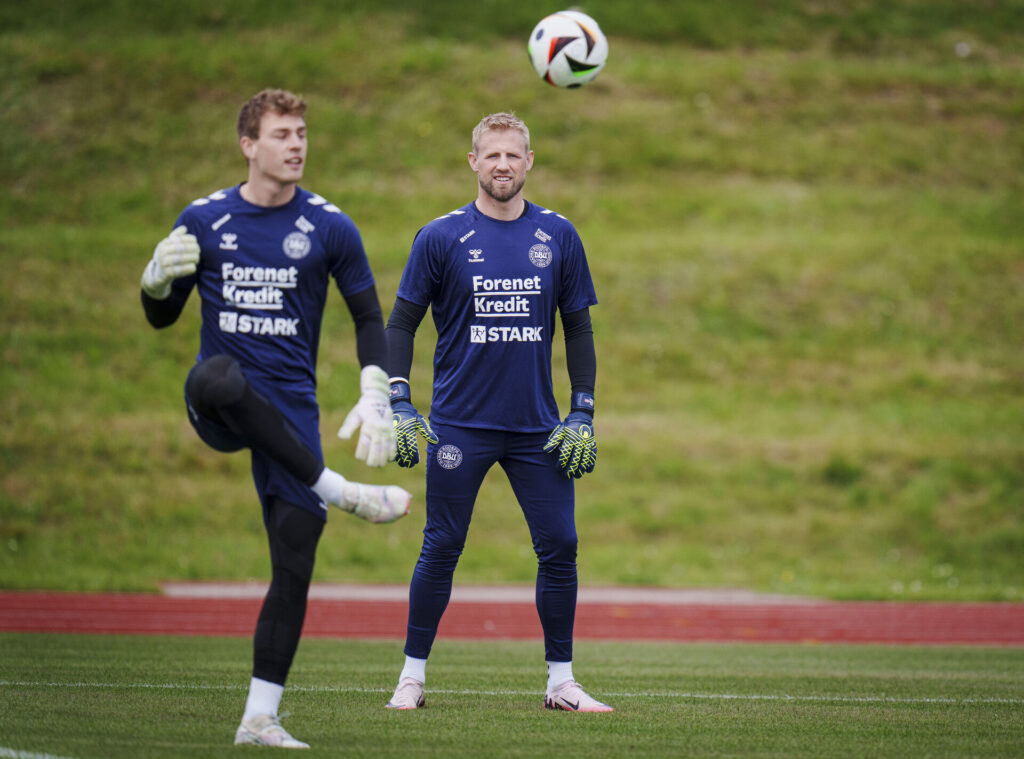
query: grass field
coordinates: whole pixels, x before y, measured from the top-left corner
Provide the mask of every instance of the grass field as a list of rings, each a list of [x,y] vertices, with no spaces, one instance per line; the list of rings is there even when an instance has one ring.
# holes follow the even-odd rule
[[[537,644],[439,642],[431,659],[426,709],[400,714],[383,709],[401,662],[400,642],[306,640],[301,645],[282,707],[287,728],[314,747],[309,756],[480,757],[496,756],[707,757],[1024,757],[1024,653],[1021,649],[848,646],[597,644],[578,645],[575,673],[588,689],[617,708],[613,715],[583,715],[547,712],[542,709],[543,665]],[[0,685],[4,694],[0,720],[0,757],[6,749],[82,759],[118,759],[122,757],[210,757],[226,755],[245,699],[249,642],[241,639],[162,637],[107,637],[0,634]]]
[[[596,83],[576,92],[556,91],[537,80],[525,58],[525,38],[548,2],[308,2],[39,0],[0,7],[0,267],[0,410],[0,587],[148,591],[167,579],[266,579],[266,547],[245,456],[212,456],[193,435],[182,409],[180,386],[197,350],[197,303],[167,332],[148,328],[138,302],[139,273],[182,206],[243,177],[233,126],[239,104],[264,86],[286,86],[308,96],[311,148],[304,184],[342,206],[362,228],[387,314],[413,233],[426,221],[467,202],[476,190],[465,159],[470,128],[485,112],[513,108],[531,125],[537,161],[526,196],[571,218],[586,244],[601,304],[593,312],[598,352],[598,468],[579,484],[580,572],[584,584],[727,586],[836,598],[1021,600],[1024,529],[1024,257],[1024,35],[1021,0],[858,2],[587,2],[609,36],[612,57]],[[320,548],[317,580],[406,582],[423,529],[422,470],[369,472],[333,434],[358,393],[352,327],[340,298],[332,294],[325,319],[319,389],[327,460],[353,479],[399,482],[417,495],[413,515],[384,530],[335,515]],[[535,566],[525,525],[502,476],[485,482],[458,577],[466,582],[530,583]],[[426,413],[432,340],[428,322],[418,340],[412,392]],[[569,396],[556,337],[558,401]]]

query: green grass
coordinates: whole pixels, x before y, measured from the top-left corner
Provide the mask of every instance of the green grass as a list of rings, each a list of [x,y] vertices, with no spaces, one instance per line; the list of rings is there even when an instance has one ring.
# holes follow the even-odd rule
[[[535,644],[439,642],[431,659],[426,709],[399,714],[383,709],[402,661],[399,642],[303,640],[282,705],[287,728],[313,746],[310,756],[381,756],[456,757],[553,755],[658,757],[675,756],[815,757],[882,756],[923,757],[1024,756],[1024,651],[1017,649],[849,646],[697,645],[585,643],[578,646],[575,674],[593,693],[616,706],[614,715],[577,715],[543,711],[543,656]],[[241,639],[7,634],[0,636],[0,675],[6,703],[0,714],[0,747],[77,758],[222,756],[227,751],[245,700],[250,642]]]
[[[300,12],[273,2],[78,2],[7,3],[0,11],[0,224],[0,315],[0,588],[152,589],[166,579],[266,579],[266,549],[245,456],[213,456],[196,440],[181,409],[181,384],[197,350],[197,304],[169,331],[150,330],[138,304],[138,278],[154,246],[186,203],[243,178],[233,125],[239,103],[265,85],[289,87],[308,96],[311,151],[305,184],[343,207],[361,227],[388,312],[413,233],[422,223],[470,200],[475,188],[465,161],[469,130],[484,112],[513,108],[530,123],[537,158],[527,197],[568,215],[584,237],[601,304],[593,310],[598,356],[598,469],[578,485],[581,582],[681,586],[732,586],[840,598],[1022,600],[1019,557],[1024,554],[1024,298],[1024,130],[1023,2],[695,3],[587,3],[611,39],[611,59],[596,83],[576,92],[557,91],[538,82],[525,60],[525,37],[548,4],[306,2]],[[332,295],[325,318],[319,388],[327,462],[355,479],[398,482],[418,496],[411,517],[384,529],[335,516],[321,544],[317,580],[406,582],[422,530],[422,470],[369,472],[334,435],[357,392],[353,334],[342,300]],[[459,581],[530,582],[535,571],[526,527],[502,476],[484,483]],[[432,337],[428,321],[417,340],[413,393],[426,412]],[[554,375],[561,404],[569,395],[558,345]]]

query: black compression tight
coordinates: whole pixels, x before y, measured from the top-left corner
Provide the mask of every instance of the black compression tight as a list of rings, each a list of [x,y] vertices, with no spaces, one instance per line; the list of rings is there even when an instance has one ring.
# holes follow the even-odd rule
[[[226,428],[248,447],[261,451],[295,477],[308,485],[314,484],[324,468],[322,461],[301,438],[279,409],[249,384],[237,360],[225,354],[217,354],[202,361],[193,368],[186,383],[186,395],[194,409],[208,419]]]
[[[272,567],[272,580],[258,619],[254,640],[254,656],[253,677],[284,685],[299,641],[305,616],[308,591],[313,571],[316,548],[325,522],[310,512],[273,496],[269,503],[266,523]]]

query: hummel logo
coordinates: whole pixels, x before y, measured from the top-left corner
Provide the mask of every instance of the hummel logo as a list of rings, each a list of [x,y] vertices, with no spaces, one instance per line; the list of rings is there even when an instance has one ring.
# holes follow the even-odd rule
[[[469,257],[468,262],[473,263],[482,262],[484,261],[482,249],[473,249],[469,251]]]
[[[238,250],[238,246],[236,242],[237,238],[237,234],[231,233],[222,233],[222,240],[219,247],[224,250]]]

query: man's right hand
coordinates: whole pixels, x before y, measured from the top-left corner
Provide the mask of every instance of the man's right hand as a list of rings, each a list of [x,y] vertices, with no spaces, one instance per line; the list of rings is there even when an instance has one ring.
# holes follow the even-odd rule
[[[396,450],[395,461],[402,467],[410,468],[420,461],[417,433],[421,434],[430,443],[436,444],[439,440],[430,425],[428,420],[421,415],[412,404],[409,383],[402,381],[392,381],[390,394],[393,424],[396,435]]]
[[[154,253],[143,274],[141,284],[143,290],[152,297],[158,300],[166,299],[170,293],[171,284],[175,279],[195,273],[200,257],[200,248],[196,237],[188,233],[186,226],[182,225],[173,230],[171,234],[156,246]]]

